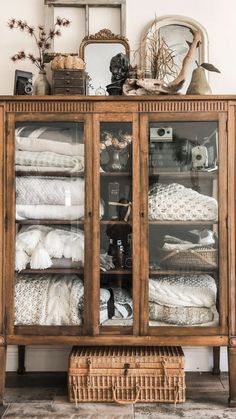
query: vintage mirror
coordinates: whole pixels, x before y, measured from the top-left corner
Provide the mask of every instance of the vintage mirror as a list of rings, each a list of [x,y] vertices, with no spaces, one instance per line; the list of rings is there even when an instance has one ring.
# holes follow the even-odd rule
[[[106,94],[106,86],[111,83],[110,61],[112,57],[119,53],[123,53],[130,59],[130,49],[128,41],[125,37],[113,34],[109,29],[103,29],[93,35],[86,36],[81,42],[79,55],[86,62],[86,71],[89,77],[88,90],[87,94],[91,95],[102,94]]]
[[[195,51],[188,69],[188,74],[184,86],[185,91],[189,84],[192,71],[196,67],[195,60],[199,63],[208,62],[208,39],[206,31],[199,23],[189,18],[181,16],[170,15],[157,18],[143,31],[141,38],[141,54],[140,58],[141,64],[141,68],[146,77],[150,77],[160,79],[164,79],[167,84],[177,77],[181,69],[185,57],[189,50],[189,46],[193,41],[194,35],[197,31],[200,35],[201,41]]]

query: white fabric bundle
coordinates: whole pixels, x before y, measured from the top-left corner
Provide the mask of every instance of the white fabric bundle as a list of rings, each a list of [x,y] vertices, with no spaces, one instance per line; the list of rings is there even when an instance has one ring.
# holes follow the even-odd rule
[[[46,269],[53,265],[52,258],[60,258],[64,257],[72,260],[72,262],[77,262],[84,263],[84,234],[82,230],[76,229],[69,230],[65,229],[57,229],[39,225],[41,226],[31,226],[26,228],[22,228],[16,235],[16,247],[15,270],[19,272],[24,269],[25,269],[29,263],[31,269]]]
[[[149,280],[149,293],[150,315],[150,319],[175,324],[199,324],[201,320],[208,322],[212,320],[213,324],[218,324],[218,314],[216,308],[216,302],[217,288],[214,278],[207,274],[198,275],[194,274],[187,275],[172,275],[160,276]],[[186,317],[186,313],[188,313],[189,318]],[[190,311],[186,309],[190,307]],[[200,310],[195,310],[196,307]]]
[[[27,151],[15,150],[15,164],[20,166],[41,167],[57,167],[58,169],[63,168],[69,168],[71,172],[80,172],[84,170],[84,158],[79,156],[70,156],[58,154],[53,152],[46,151],[39,152]]]
[[[68,205],[66,206],[80,205],[84,204],[84,180],[80,178],[53,178],[29,176],[27,177],[23,176],[21,177],[16,177],[16,204],[25,205]]]
[[[199,193],[192,189],[176,183],[173,183],[168,185],[162,184],[156,184],[151,187],[149,191],[149,219],[152,220],[218,220],[218,205],[216,199]]]
[[[33,219],[38,220],[42,219],[51,220],[76,220],[84,218],[84,205],[76,205],[69,207],[61,205],[16,205],[16,220]]]
[[[75,275],[54,275],[50,276],[46,275],[36,275],[32,276],[28,275],[17,275],[15,285],[15,325],[21,325],[80,325],[82,321],[80,313],[79,305],[84,293],[83,281]]]
[[[15,136],[15,146],[17,150],[20,150],[36,152],[43,152],[47,151],[52,152],[59,154],[71,156],[84,156],[84,145],[77,143],[71,143],[71,136],[60,136],[60,131],[57,127],[56,131],[50,135],[48,131],[47,137],[51,137],[51,139],[45,138],[48,127],[42,127],[39,129],[33,129],[32,132],[25,136],[24,131],[25,127],[21,127],[16,129]],[[52,136],[57,139],[52,139]]]

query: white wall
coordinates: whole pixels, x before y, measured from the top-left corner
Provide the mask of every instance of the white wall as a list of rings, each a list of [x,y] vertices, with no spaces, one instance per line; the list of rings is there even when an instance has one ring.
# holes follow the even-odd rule
[[[130,42],[131,50],[137,49],[142,31],[155,16],[170,15],[182,15],[195,19],[207,30],[209,38],[209,61],[221,70],[221,74],[210,73],[210,83],[214,94],[236,94],[236,77],[235,73],[236,63],[236,55],[234,44],[236,37],[236,27],[235,23],[236,7],[235,0],[158,0],[146,0],[142,2],[135,0],[127,0],[127,36]],[[32,39],[26,34],[17,30],[10,30],[6,24],[7,20],[12,17],[25,19],[30,24],[36,25],[44,22],[44,0],[8,0],[1,9],[0,19],[1,39],[0,37],[1,54],[0,77],[0,95],[11,95],[13,91],[15,69],[22,69],[36,73],[33,65],[26,61],[15,64],[8,58],[22,49],[30,52],[34,52]],[[51,348],[42,348],[38,347],[27,347],[27,369],[32,370],[61,370],[67,368],[67,361],[68,349],[59,347]],[[57,48],[65,51],[67,40],[69,44],[68,49],[70,53],[78,47],[83,35],[82,23],[77,10],[66,12],[72,21],[72,27],[65,38],[67,29],[63,30],[62,38],[56,41]],[[212,368],[212,354],[210,348],[194,348],[185,348],[187,370],[199,370],[204,371]],[[108,13],[106,17],[98,12],[97,16],[92,16],[93,20],[94,32],[104,27],[106,21],[111,22],[115,15]],[[11,347],[8,351],[8,359],[7,366],[8,370],[14,370],[16,366],[16,347]],[[224,370],[228,367],[225,347],[222,352],[222,369]],[[61,9],[56,15],[67,17]],[[78,33],[78,39],[71,39],[75,33]],[[78,24],[78,32],[75,29]]]

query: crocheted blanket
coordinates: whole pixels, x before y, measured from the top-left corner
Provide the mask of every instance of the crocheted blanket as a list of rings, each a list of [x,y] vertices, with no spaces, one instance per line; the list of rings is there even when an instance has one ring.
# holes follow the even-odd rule
[[[149,190],[149,219],[152,220],[218,220],[218,205],[216,199],[199,193],[192,189],[176,183],[173,183],[168,185],[162,184],[154,184]]]

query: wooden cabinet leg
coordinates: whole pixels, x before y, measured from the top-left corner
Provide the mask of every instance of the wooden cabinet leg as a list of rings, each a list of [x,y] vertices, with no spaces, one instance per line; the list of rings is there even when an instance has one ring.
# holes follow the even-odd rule
[[[220,347],[213,347],[213,369],[212,371],[213,375],[219,375],[220,373]]]
[[[21,375],[25,373],[25,345],[18,345],[18,368],[17,372],[20,376]]]
[[[236,347],[228,347],[228,354],[229,374],[229,406],[232,407],[236,407]]]
[[[1,344],[0,347],[0,403],[2,406],[4,397],[5,389],[5,378],[6,360],[6,346]]]

